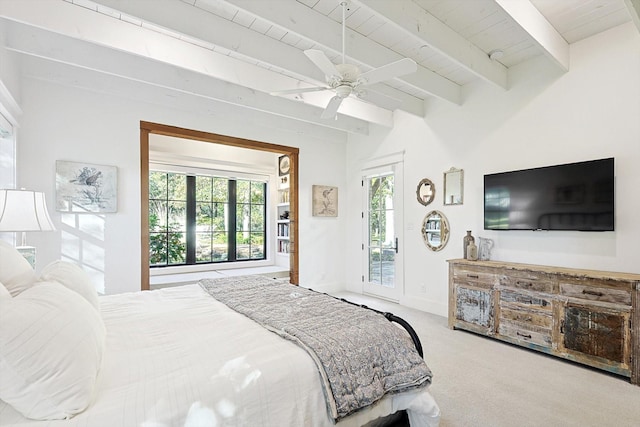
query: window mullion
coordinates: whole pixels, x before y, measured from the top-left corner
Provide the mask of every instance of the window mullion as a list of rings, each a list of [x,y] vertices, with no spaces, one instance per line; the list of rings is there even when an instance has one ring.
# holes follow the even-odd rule
[[[165,202],[165,242],[166,240],[165,261],[166,259],[165,265],[169,266],[170,253],[170,249],[169,245],[170,239],[169,240],[170,232],[169,221],[170,217],[169,200],[169,174],[166,174],[166,189],[165,196],[163,202]]]
[[[228,247],[228,260],[231,262],[237,260],[236,255],[236,234],[237,227],[236,223],[237,215],[237,188],[235,180],[228,180],[229,198],[229,224]]]
[[[186,207],[186,265],[196,264],[196,177],[192,175],[186,175],[186,181],[187,189],[186,194],[187,198]]]

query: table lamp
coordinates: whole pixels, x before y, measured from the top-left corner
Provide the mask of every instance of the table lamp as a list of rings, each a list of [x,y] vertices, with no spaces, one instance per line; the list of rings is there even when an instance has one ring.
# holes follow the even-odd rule
[[[44,193],[26,190],[6,189],[0,191],[0,232],[22,232],[20,243],[16,248],[30,263],[35,269],[35,260],[36,252],[35,247],[26,246],[26,231],[54,231],[55,229],[48,213]]]

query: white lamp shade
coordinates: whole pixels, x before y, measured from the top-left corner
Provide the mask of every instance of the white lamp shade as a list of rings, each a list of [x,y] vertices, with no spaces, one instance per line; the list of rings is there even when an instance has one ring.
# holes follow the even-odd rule
[[[0,231],[14,232],[19,231],[53,231],[55,228],[49,216],[46,204],[44,193],[25,190],[4,189],[0,191]]]

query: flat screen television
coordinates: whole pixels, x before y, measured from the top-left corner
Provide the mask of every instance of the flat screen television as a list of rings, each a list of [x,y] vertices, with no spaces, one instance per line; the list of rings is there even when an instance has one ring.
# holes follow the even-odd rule
[[[614,157],[596,160],[484,175],[484,230],[567,230],[590,231],[613,231],[615,198],[614,179]]]

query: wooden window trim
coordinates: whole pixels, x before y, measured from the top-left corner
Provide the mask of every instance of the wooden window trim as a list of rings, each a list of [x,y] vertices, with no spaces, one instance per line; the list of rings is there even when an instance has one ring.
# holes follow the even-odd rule
[[[149,218],[148,214],[149,206],[149,135],[154,134],[194,140],[211,143],[288,155],[290,159],[291,166],[289,174],[290,186],[290,282],[297,285],[299,281],[298,232],[298,162],[299,148],[239,138],[144,121],[140,121],[140,156],[141,232],[141,290],[150,290],[149,271]]]

